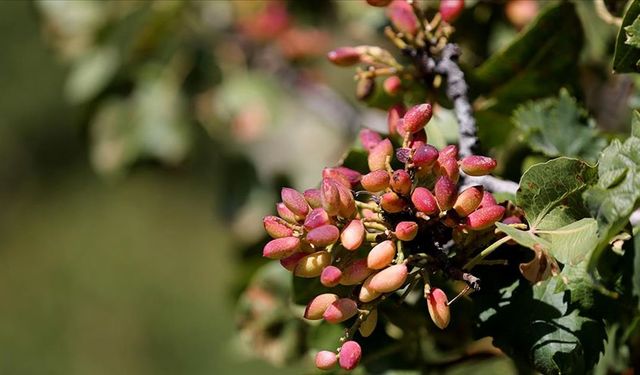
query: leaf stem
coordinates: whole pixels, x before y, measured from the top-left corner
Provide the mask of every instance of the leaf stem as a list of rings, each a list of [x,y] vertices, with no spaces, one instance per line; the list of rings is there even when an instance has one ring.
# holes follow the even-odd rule
[[[505,243],[512,239],[510,236],[505,236],[492,244],[483,250],[477,255],[463,266],[463,270],[470,270],[487,256],[489,255],[494,251],[500,246]]]

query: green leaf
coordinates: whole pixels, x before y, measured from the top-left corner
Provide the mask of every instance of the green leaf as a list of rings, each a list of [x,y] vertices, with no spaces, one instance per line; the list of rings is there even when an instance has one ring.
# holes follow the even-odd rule
[[[575,74],[575,62],[579,57],[583,41],[582,26],[572,3],[565,1],[549,4],[523,33],[504,49],[493,55],[470,75],[471,86],[484,96],[491,98],[491,103],[484,108],[495,107],[508,112],[517,104],[525,100],[554,94],[560,89],[561,85]]]
[[[625,44],[638,48],[640,48],[640,17],[636,17],[636,18],[631,25],[624,27],[627,38],[625,41]]]
[[[627,32],[627,28],[633,24],[635,24],[640,14],[640,0],[633,0],[623,18],[622,24],[617,36],[613,64],[613,68],[616,73],[640,72],[640,69],[637,64],[640,59],[640,49],[636,46],[626,43],[629,39]],[[637,28],[630,28],[630,29],[634,35],[631,40],[633,44],[637,39]]]
[[[634,110],[636,111],[633,111],[632,119],[632,123],[631,136],[634,137],[640,138],[640,113],[638,110]]]
[[[630,137],[623,143],[616,139],[602,152],[598,166],[598,183],[584,193],[585,202],[592,215],[597,219],[600,243],[590,263],[593,270],[601,254],[607,246],[610,239],[617,234],[626,226],[633,211],[640,206],[640,138]]]
[[[517,128],[521,129],[523,138],[533,150],[540,152],[550,157],[566,156],[575,157],[595,162],[600,152],[606,145],[606,141],[600,137],[593,120],[589,118],[585,110],[579,107],[575,100],[566,89],[561,89],[559,97],[544,99],[522,105],[514,113],[513,120]]]
[[[520,230],[510,226],[503,223],[498,222],[495,223],[496,227],[508,235],[515,241],[521,245],[534,250],[535,245],[541,246],[545,249],[550,249],[552,244],[548,241],[540,237],[535,235],[533,232],[529,231]]]
[[[550,253],[560,262],[573,265],[577,264],[587,257],[595,248],[598,244],[597,227],[597,223],[594,219],[586,218],[555,230],[546,232],[549,236],[551,241],[551,246]]]
[[[534,165],[523,174],[516,197],[516,204],[524,210],[527,219],[531,228],[535,230],[555,229],[572,223],[579,219],[587,216],[580,195],[586,188],[595,183],[596,172],[595,168],[580,160],[563,157],[540,164]]]

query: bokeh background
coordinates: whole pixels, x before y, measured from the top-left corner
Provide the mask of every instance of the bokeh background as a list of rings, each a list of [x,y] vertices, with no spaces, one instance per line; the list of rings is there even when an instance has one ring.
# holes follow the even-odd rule
[[[281,185],[303,189],[316,185],[323,167],[336,164],[363,124],[376,129],[385,129],[385,113],[355,103],[353,71],[333,67],[323,58],[330,49],[343,45],[387,43],[380,39],[385,13],[363,5],[364,1],[142,1],[18,0],[0,2],[0,273],[0,374],[297,374],[308,371],[309,363],[295,362],[288,369],[277,368],[252,354],[252,348],[276,363],[286,363],[299,342],[280,325],[276,342],[249,318],[257,312],[236,300],[262,262],[258,254],[263,236],[260,217],[272,212]],[[632,82],[605,74],[616,28],[601,22],[589,6],[579,6],[584,21],[590,24],[580,73],[588,105],[603,97],[611,101],[593,113],[606,128],[617,130],[629,117],[614,94],[637,97]],[[511,17],[500,4],[491,4],[468,16],[472,28],[460,30],[467,64],[476,65],[513,39],[537,11],[537,7]],[[276,300],[258,288],[243,297],[269,304]],[[443,145],[456,128],[444,127],[440,141]],[[497,369],[511,368],[509,362],[497,364]]]

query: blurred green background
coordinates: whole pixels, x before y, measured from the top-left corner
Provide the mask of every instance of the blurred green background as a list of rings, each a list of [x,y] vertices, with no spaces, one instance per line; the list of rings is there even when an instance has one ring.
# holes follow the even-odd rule
[[[148,48],[161,49],[173,43],[161,58],[151,54],[124,58],[117,73],[81,99],[69,93],[69,77],[77,73],[76,59],[81,59],[82,51],[69,58],[56,46],[50,22],[83,24],[82,13],[91,14],[86,2],[48,2],[7,1],[0,4],[0,79],[2,90],[0,105],[0,342],[0,374],[206,374],[247,373],[280,374],[288,372],[239,354],[233,310],[238,277],[235,267],[243,229],[230,230],[230,220],[247,199],[253,184],[260,187],[252,161],[244,156],[243,147],[262,147],[256,155],[269,156],[269,147],[246,143],[235,148],[224,144],[224,136],[210,137],[202,126],[186,115],[189,151],[177,151],[177,157],[134,150],[128,161],[102,168],[96,160],[95,149],[103,141],[95,136],[94,113],[100,111],[104,101],[128,100],[139,83],[129,78],[146,69],[139,66],[168,64],[165,59],[181,47],[196,50],[160,33],[156,44]],[[127,2],[111,2],[111,13],[99,8],[106,20],[90,44],[127,47],[128,34],[117,41],[107,40],[118,24],[114,19],[153,5]],[[301,128],[310,137],[347,134],[325,124]],[[151,8],[129,33],[141,35],[152,22],[162,22]],[[151,111],[160,118],[149,120],[161,122],[171,115],[161,99],[151,96]],[[151,148],[159,144],[171,148],[171,137],[179,137],[169,129],[169,135],[149,133]],[[339,157],[340,146],[328,149],[310,172],[315,174],[326,159]],[[245,240],[255,242],[260,212],[271,208],[261,208],[249,215],[255,222]],[[269,207],[274,199],[267,193],[257,193],[258,207]],[[191,93],[206,90],[192,87],[181,91],[181,100],[192,100]],[[47,7],[56,7],[66,19],[57,20]],[[137,126],[135,115],[121,125]],[[180,110],[193,113],[192,101]],[[194,81],[208,85],[205,78],[193,76]],[[263,172],[262,181],[269,181],[269,172]],[[210,61],[211,72],[220,69]],[[243,99],[234,94],[230,100]]]

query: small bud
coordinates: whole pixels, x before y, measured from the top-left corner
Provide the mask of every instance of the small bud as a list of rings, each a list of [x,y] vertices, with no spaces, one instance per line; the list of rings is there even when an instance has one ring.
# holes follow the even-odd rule
[[[417,210],[425,214],[430,215],[434,214],[438,211],[438,207],[437,202],[434,196],[431,191],[426,188],[422,187],[417,187],[414,191],[411,197],[412,202]]]
[[[286,207],[284,203],[281,202],[276,204],[276,209],[278,213],[279,216],[286,221],[290,223],[297,224],[297,218],[295,214],[290,210]]]
[[[406,207],[406,203],[404,199],[403,199],[394,192],[388,192],[383,194],[380,200],[380,206],[386,211],[390,213],[397,213],[403,211]]]
[[[331,255],[326,251],[319,251],[314,253],[307,255],[299,260],[294,270],[294,275],[305,278],[310,278],[317,277],[321,274],[323,269],[331,263]]]
[[[322,207],[321,196],[320,189],[312,188],[314,189],[308,189],[304,191],[303,195],[305,199],[312,209],[313,208],[317,208]]]
[[[285,220],[281,218],[274,216],[266,216],[263,220],[263,224],[266,232],[273,238],[277,238],[288,237],[293,235],[293,230],[287,225]]]
[[[419,167],[429,166],[433,164],[438,158],[439,154],[436,148],[430,145],[421,145],[416,148],[412,158],[413,164]]]
[[[358,259],[353,261],[350,265],[343,270],[343,274],[340,283],[342,285],[355,285],[359,284],[367,278],[374,271],[367,267],[367,259]]]
[[[366,150],[369,151],[374,148],[377,144],[381,142],[382,140],[381,136],[376,132],[370,129],[364,129],[360,130],[359,136],[361,143]]]
[[[435,197],[439,207],[440,211],[445,211],[453,207],[457,196],[457,189],[456,185],[449,177],[445,176],[440,176],[436,182],[434,189]]]
[[[323,315],[323,319],[329,323],[336,324],[347,320],[356,315],[358,311],[358,307],[356,301],[349,298],[342,298],[337,300],[327,307]]]
[[[349,66],[354,65],[360,62],[361,55],[357,48],[351,47],[340,47],[336,49],[331,51],[327,54],[327,58],[334,64],[340,66]]]
[[[389,186],[390,178],[389,173],[384,169],[379,169],[381,170],[376,170],[367,174],[362,177],[361,183],[364,188],[365,189],[370,192],[378,192],[384,190]]]
[[[372,301],[379,297],[381,293],[376,291],[371,288],[370,284],[371,280],[375,275],[371,275],[366,279],[361,287],[359,294],[359,300],[364,303],[367,303]]]
[[[370,282],[370,287],[374,290],[380,293],[386,293],[394,291],[400,288],[406,280],[408,274],[408,270],[406,264],[397,264],[387,268],[374,275]]]
[[[340,298],[335,294],[329,293],[324,293],[326,294],[321,294],[312,299],[307,305],[304,314],[304,318],[310,320],[320,320],[326,310],[331,304]]]
[[[482,199],[480,204],[478,207],[479,209],[482,208],[498,205],[494,197],[490,192],[486,191],[484,191]]]
[[[433,288],[427,295],[427,303],[429,314],[432,320],[437,327],[441,329],[445,329],[449,325],[450,319],[450,309],[448,304],[448,300],[446,295],[441,289],[437,288]]]
[[[328,351],[324,350],[317,353],[315,359],[315,364],[318,369],[323,370],[329,370],[333,368],[337,363],[338,359],[335,353]]]
[[[320,278],[321,284],[327,287],[333,287],[339,284],[342,275],[342,271],[338,268],[334,266],[326,266],[322,271]]]
[[[274,259],[281,259],[289,256],[299,250],[300,246],[300,240],[295,237],[284,237],[271,240],[264,246],[263,251],[263,256],[267,258]]]
[[[472,186],[466,189],[458,195],[453,207],[454,209],[460,217],[465,217],[478,208],[482,200],[484,192],[484,188],[480,185],[476,186]]]
[[[369,253],[367,257],[367,267],[371,269],[377,270],[382,269],[388,266],[393,260],[396,254],[396,250],[395,245],[392,240],[385,240],[372,248]]]
[[[464,8],[464,0],[440,0],[439,11],[441,15],[443,20],[449,23],[453,22],[460,14]]]
[[[387,121],[388,128],[389,130],[389,134],[392,135],[398,134],[398,123],[406,113],[406,109],[403,104],[396,104],[391,106],[388,112]]]
[[[476,210],[467,217],[467,227],[472,230],[482,230],[491,227],[496,222],[501,219],[505,212],[505,208],[499,205],[495,205]]]
[[[366,235],[364,226],[361,220],[355,219],[350,221],[348,225],[344,228],[341,234],[341,240],[342,246],[348,250],[353,251],[359,248],[362,244],[364,240]]]
[[[417,105],[409,109],[403,118],[403,126],[404,130],[411,133],[415,133],[424,128],[424,126],[428,123],[432,116],[432,106],[428,103]]]
[[[411,190],[412,185],[412,181],[410,176],[408,172],[403,169],[399,169],[394,171],[391,178],[390,184],[392,189],[397,193],[401,195],[408,195]]]
[[[398,239],[402,241],[409,241],[413,240],[416,236],[418,231],[418,226],[416,222],[410,221],[402,221],[397,224],[395,230],[395,234]]]
[[[321,198],[322,206],[327,213],[331,216],[336,216],[340,208],[340,197],[336,182],[332,179],[323,178],[321,185]]]
[[[308,204],[302,194],[295,190],[290,188],[282,188],[281,193],[282,200],[286,207],[297,216],[304,217],[306,216],[309,210]]]
[[[378,314],[377,309],[373,308],[369,313],[365,319],[359,327],[359,331],[362,337],[368,337],[372,334],[376,327],[378,318]]]
[[[391,96],[396,96],[402,89],[402,82],[398,76],[393,75],[384,80],[383,84],[383,88],[386,93]]]
[[[339,229],[333,225],[325,225],[315,228],[308,232],[306,236],[306,240],[317,248],[321,248],[332,244],[336,242],[340,235]]]
[[[418,21],[410,5],[405,0],[396,0],[390,4],[387,11],[389,19],[390,19],[393,25],[398,31],[411,35],[415,35],[419,29]]]
[[[386,169],[386,163],[387,157],[391,157],[393,154],[393,145],[389,139],[384,139],[373,148],[370,152],[368,156],[368,164],[370,171],[374,171],[384,169]]]
[[[280,264],[286,269],[291,272],[293,272],[297,264],[300,259],[307,255],[306,253],[302,252],[297,252],[285,258],[280,259]]]
[[[489,157],[473,155],[464,158],[460,163],[460,168],[467,174],[471,176],[481,176],[486,175],[490,173],[494,170],[497,165],[496,160]]]
[[[393,0],[366,0],[369,5],[376,7],[385,7],[390,4]]]
[[[307,231],[311,231],[311,230],[331,223],[329,216],[326,211],[322,208],[313,208],[310,212],[305,219],[303,226]]]
[[[365,100],[372,96],[375,90],[375,86],[376,82],[374,78],[368,77],[361,77],[358,81],[356,85],[356,98],[359,100]]]

